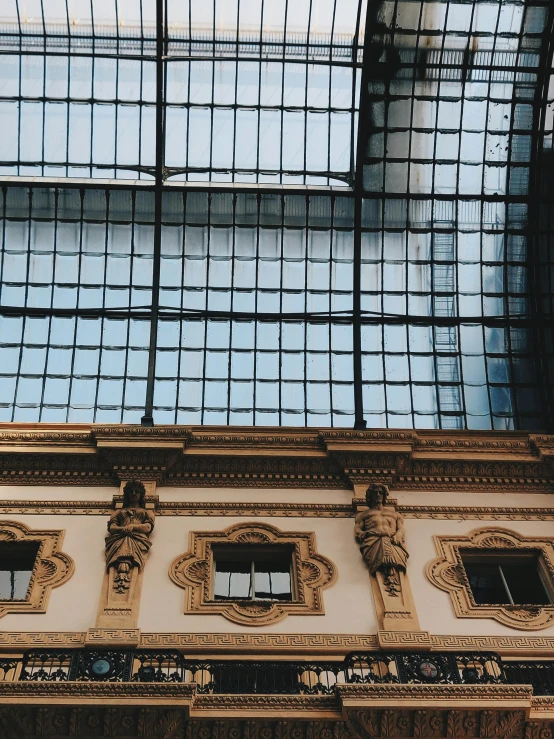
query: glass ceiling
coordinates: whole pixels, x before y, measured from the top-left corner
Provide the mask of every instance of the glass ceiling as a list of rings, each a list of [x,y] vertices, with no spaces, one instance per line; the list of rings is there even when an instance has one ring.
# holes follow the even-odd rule
[[[381,0],[167,0],[74,0],[4,0],[0,12],[0,173],[2,218],[0,277],[0,420],[129,422],[439,428],[549,428],[554,366],[552,343],[552,82],[553,6],[548,0]]]

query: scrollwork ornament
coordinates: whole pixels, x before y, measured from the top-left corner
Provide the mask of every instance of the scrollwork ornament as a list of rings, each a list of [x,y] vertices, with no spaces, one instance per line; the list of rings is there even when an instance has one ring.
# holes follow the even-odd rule
[[[321,590],[333,583],[336,577],[336,569],[333,563],[316,551],[314,534],[305,532],[285,532],[267,524],[255,522],[239,524],[219,532],[192,532],[190,536],[189,551],[174,560],[168,573],[174,583],[185,590],[185,613],[218,614],[235,623],[252,626],[274,623],[289,614],[299,615],[308,614],[316,615],[324,613]],[[294,598],[290,601],[222,601],[213,599],[211,577],[214,570],[213,546],[222,545],[227,546],[286,546],[292,557],[292,569],[294,581]]]
[[[11,543],[19,543],[32,544],[37,547],[37,554],[25,599],[17,600],[0,600],[0,617],[10,613],[27,613],[32,612],[45,613],[52,588],[61,586],[71,577],[74,571],[74,564],[72,559],[60,550],[64,535],[64,530],[35,530],[21,523],[13,521],[3,521],[0,525],[0,540]]]
[[[522,630],[534,630],[546,628],[554,624],[554,605],[536,605],[530,604],[504,605],[476,604],[462,561],[461,551],[481,552],[485,553],[492,550],[505,550],[511,553],[535,556],[544,575],[554,579],[554,539],[537,537],[525,537],[516,532],[505,529],[488,527],[474,530],[463,536],[434,536],[437,550],[440,556],[427,565],[426,574],[431,583],[449,594],[456,616],[464,618],[491,618],[507,626]]]

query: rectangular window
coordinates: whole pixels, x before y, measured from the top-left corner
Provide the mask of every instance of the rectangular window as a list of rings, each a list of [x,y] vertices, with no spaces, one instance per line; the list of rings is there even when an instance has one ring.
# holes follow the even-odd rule
[[[270,546],[238,545],[232,546],[213,547],[215,578],[214,579],[213,596],[214,600],[252,600],[293,601],[293,595],[291,571],[292,549],[286,546]]]
[[[32,574],[34,568],[39,547],[39,543],[29,542],[0,542],[0,600],[9,601],[26,599]]]
[[[479,605],[485,604],[508,605],[550,605],[552,601],[541,576],[539,559],[535,553],[523,554],[519,556],[494,554],[476,557],[474,555],[461,553],[464,566],[475,602]]]

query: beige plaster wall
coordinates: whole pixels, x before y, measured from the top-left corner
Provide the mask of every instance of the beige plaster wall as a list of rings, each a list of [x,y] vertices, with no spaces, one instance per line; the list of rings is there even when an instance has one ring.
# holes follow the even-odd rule
[[[419,505],[443,507],[447,506],[480,508],[493,507],[522,508],[526,507],[533,508],[543,508],[554,510],[554,494],[541,494],[519,493],[515,488],[514,491],[502,493],[498,492],[491,493],[475,492],[441,492],[409,491],[405,492],[394,491],[391,496],[397,500],[399,505]]]
[[[280,633],[375,633],[377,626],[367,573],[352,536],[352,519],[337,519],[256,517],[256,522],[262,521],[286,531],[316,531],[317,550],[335,562],[339,575],[337,581],[323,592],[326,615],[288,617],[273,626],[246,628],[230,622],[218,615],[202,616],[184,615],[184,591],[173,584],[168,575],[169,566],[176,557],[188,549],[188,537],[191,530],[220,530],[236,523],[244,523],[248,518],[163,516],[157,518],[152,547],[145,571],[139,622],[139,627],[145,631],[202,633],[208,631],[233,633],[268,631]],[[0,515],[0,521],[16,520],[32,528],[66,529],[62,550],[75,561],[75,574],[67,583],[53,590],[46,614],[9,614],[0,620],[0,631],[84,631],[94,626],[104,569],[103,546],[107,517],[94,515]]]
[[[205,632],[344,633],[376,633],[377,625],[368,576],[353,537],[351,519],[337,519],[256,517],[255,522],[263,522],[285,531],[315,531],[317,551],[333,561],[338,571],[338,578],[334,584],[322,591],[326,614],[322,616],[289,616],[274,625],[262,627],[246,627],[235,624],[218,615],[183,615],[185,592],[173,584],[166,575],[175,556],[188,550],[188,531],[215,531],[250,520],[243,517],[164,517],[156,519],[156,538],[145,573],[139,624],[141,630],[201,633]]]
[[[106,532],[106,516],[66,515],[17,515],[0,515],[0,522],[12,520],[22,523],[34,529],[66,530],[61,550],[71,556],[75,564],[75,572],[68,582],[52,590],[46,614],[9,614],[0,619],[0,631],[85,631],[95,623],[101,585],[104,572],[103,540]]]
[[[139,623],[142,631],[188,633],[219,632],[242,632],[375,634],[377,626],[368,575],[353,538],[353,518],[209,516],[165,516],[157,516],[151,553],[146,566]],[[217,615],[183,615],[184,591],[173,584],[167,574],[171,561],[188,549],[189,531],[218,530],[249,520],[266,523],[286,531],[315,531],[318,552],[330,558],[338,568],[338,580],[323,592],[326,615],[288,617],[273,625],[260,628],[238,626]],[[104,543],[107,515],[0,514],[0,520],[16,520],[33,528],[66,529],[63,550],[75,560],[76,572],[69,582],[52,591],[47,614],[12,614],[0,619],[0,631],[85,631],[94,625],[104,569]],[[491,635],[533,635],[484,619],[459,619],[455,617],[449,595],[435,588],[425,577],[425,566],[437,556],[432,535],[465,534],[473,529],[492,526],[509,529],[526,536],[554,537],[554,521],[510,521],[407,518],[405,524],[410,557],[408,570],[421,627],[434,634]],[[344,490],[227,488],[183,488],[158,488],[161,501],[235,502],[348,503],[352,493]],[[414,492],[394,492],[400,504],[412,505],[520,508],[524,506],[554,510],[554,495],[508,493],[476,494]],[[0,500],[110,501],[117,488],[88,486],[53,486],[2,486]],[[552,627],[535,633],[542,636],[554,635]]]
[[[262,502],[305,503],[348,504],[351,500],[353,495],[352,491],[343,489],[284,488],[254,488],[220,487],[160,487],[156,489],[161,501],[220,502]]]
[[[536,632],[524,631],[507,627],[491,619],[459,618],[455,616],[449,594],[437,588],[428,581],[425,575],[426,565],[438,556],[433,539],[433,535],[464,535],[473,530],[483,528],[501,528],[516,532],[524,536],[554,537],[554,521],[504,521],[407,519],[405,523],[407,545],[410,555],[408,571],[421,628],[433,634],[484,635],[530,635],[534,633],[544,636],[554,636],[554,626]]]
[[[118,493],[119,488],[115,486],[67,485],[0,485],[0,504],[5,500],[31,501],[111,501],[114,494]]]

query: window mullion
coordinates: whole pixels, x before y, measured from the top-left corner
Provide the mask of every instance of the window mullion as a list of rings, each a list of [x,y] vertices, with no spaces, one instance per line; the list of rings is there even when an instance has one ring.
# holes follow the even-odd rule
[[[498,568],[502,582],[504,586],[510,602],[510,604],[514,605],[514,601],[509,588],[507,581],[503,572],[502,567],[499,563]]]
[[[250,591],[250,599],[252,600],[256,600],[255,577],[255,562],[253,558],[251,561],[251,568]]]

